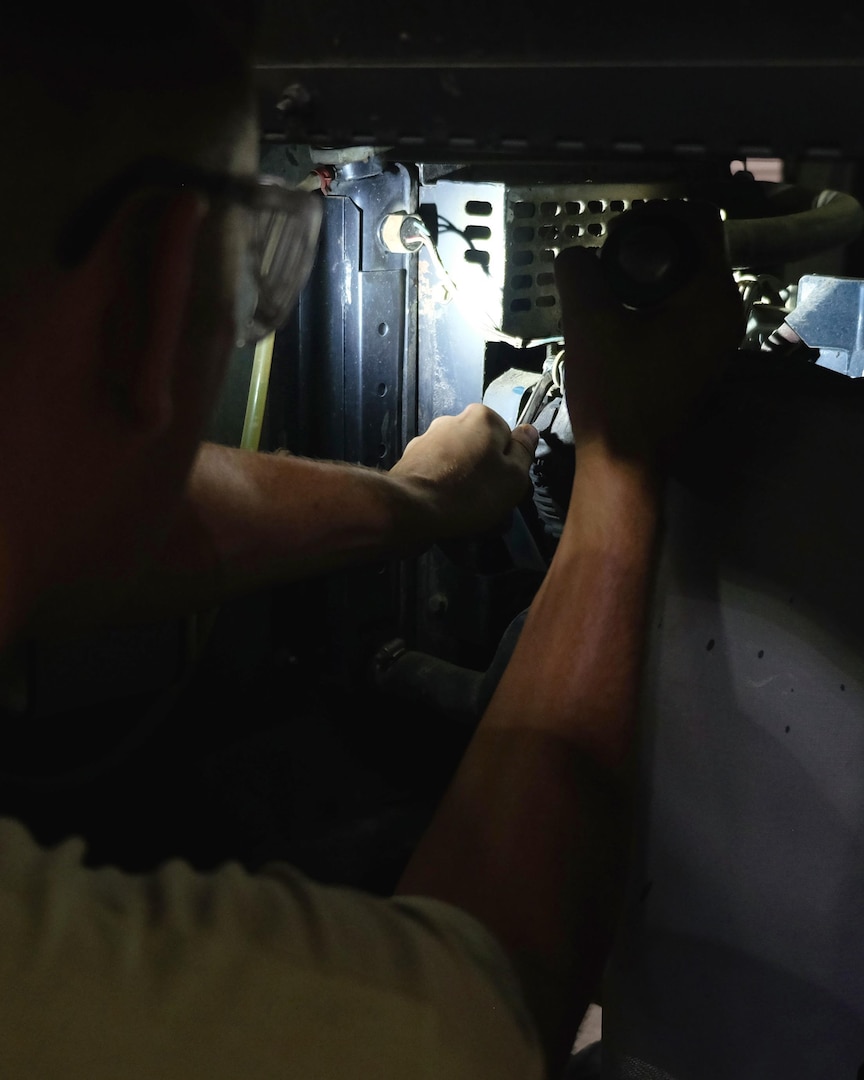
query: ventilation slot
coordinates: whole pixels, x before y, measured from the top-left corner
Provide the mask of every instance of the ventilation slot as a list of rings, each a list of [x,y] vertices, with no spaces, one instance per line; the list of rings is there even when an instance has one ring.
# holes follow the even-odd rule
[[[484,270],[488,270],[490,259],[490,252],[480,249],[469,249],[465,250],[464,257],[465,261],[469,263],[481,266]]]

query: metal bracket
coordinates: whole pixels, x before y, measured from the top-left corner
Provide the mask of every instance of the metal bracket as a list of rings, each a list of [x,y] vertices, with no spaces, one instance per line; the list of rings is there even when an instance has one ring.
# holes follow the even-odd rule
[[[855,378],[861,377],[864,372],[864,280],[813,274],[803,276],[799,282],[796,307],[786,318],[786,322],[807,346],[820,350],[819,364]]]

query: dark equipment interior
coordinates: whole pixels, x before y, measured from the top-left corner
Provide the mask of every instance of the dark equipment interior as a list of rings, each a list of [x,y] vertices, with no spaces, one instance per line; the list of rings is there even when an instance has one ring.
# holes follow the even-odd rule
[[[178,856],[204,868],[232,858],[254,868],[271,859],[288,859],[317,878],[387,893],[459,759],[556,544],[574,461],[558,375],[562,340],[550,260],[570,242],[602,248],[609,219],[651,200],[703,199],[722,210],[735,272],[750,317],[731,385],[715,404],[711,432],[736,408],[735,385],[801,385],[806,393],[859,397],[864,351],[846,319],[861,298],[864,126],[856,115],[864,100],[864,10],[848,1],[807,25],[768,8],[731,2],[708,30],[704,9],[673,4],[624,17],[613,5],[515,12],[491,4],[381,7],[375,12],[338,0],[324,8],[265,4],[260,34],[261,167],[321,197],[326,211],[316,266],[295,312],[266,355],[238,348],[211,432],[213,440],[388,468],[432,418],[482,399],[512,422],[530,418],[542,431],[533,492],[502,534],[434,548],[421,557],[262,592],[166,625],[116,629],[82,640],[24,647],[5,664],[0,811],[21,817],[46,844],[75,832],[86,837],[92,864],[109,861],[137,872]],[[826,331],[802,301],[813,280],[834,282],[838,315]],[[724,446],[723,468],[746,469],[751,429]],[[679,471],[688,484],[712,483],[719,457],[694,476],[686,452]],[[256,394],[260,423],[250,436],[250,411]],[[645,281],[662,275],[648,255]]]

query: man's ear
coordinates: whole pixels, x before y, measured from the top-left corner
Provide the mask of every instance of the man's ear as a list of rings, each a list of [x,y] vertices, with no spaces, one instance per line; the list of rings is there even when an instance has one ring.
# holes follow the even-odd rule
[[[170,424],[174,410],[174,392],[177,364],[182,363],[181,346],[193,288],[197,251],[202,223],[209,209],[206,200],[193,192],[143,193],[131,199],[118,214],[92,255],[102,261],[101,272],[113,275],[105,294],[108,299],[103,315],[101,341],[102,369],[111,404],[142,431],[159,432]]]

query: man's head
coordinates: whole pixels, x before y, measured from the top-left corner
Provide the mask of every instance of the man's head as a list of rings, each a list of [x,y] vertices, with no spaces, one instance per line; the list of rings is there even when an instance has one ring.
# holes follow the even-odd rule
[[[241,211],[231,199],[171,176],[135,178],[141,163],[157,161],[220,175],[250,176],[257,168],[257,149],[250,60],[251,24],[224,0],[140,0],[123,8],[85,1],[44,15],[37,5],[15,5],[0,38],[0,112],[6,161],[0,186],[0,401],[0,579],[15,579],[23,594],[8,600],[26,608],[74,577],[125,573],[126,555],[152,546],[178,498],[235,339],[234,290],[245,238]],[[63,241],[82,221],[93,228],[71,252]],[[105,213],[88,214],[102,200]]]
[[[251,63],[252,21],[237,14],[249,7],[220,0],[134,0],[122,8],[96,0],[52,6],[48,15],[37,5],[16,4],[4,17],[4,31],[0,41],[0,110],[7,152],[0,209],[4,236],[13,235],[16,245],[0,253],[3,284],[20,271],[21,259],[50,255],[50,245],[65,217],[73,213],[79,203],[138,160],[152,156],[195,162],[215,170],[251,167],[237,158],[244,135],[248,137],[252,112]]]

